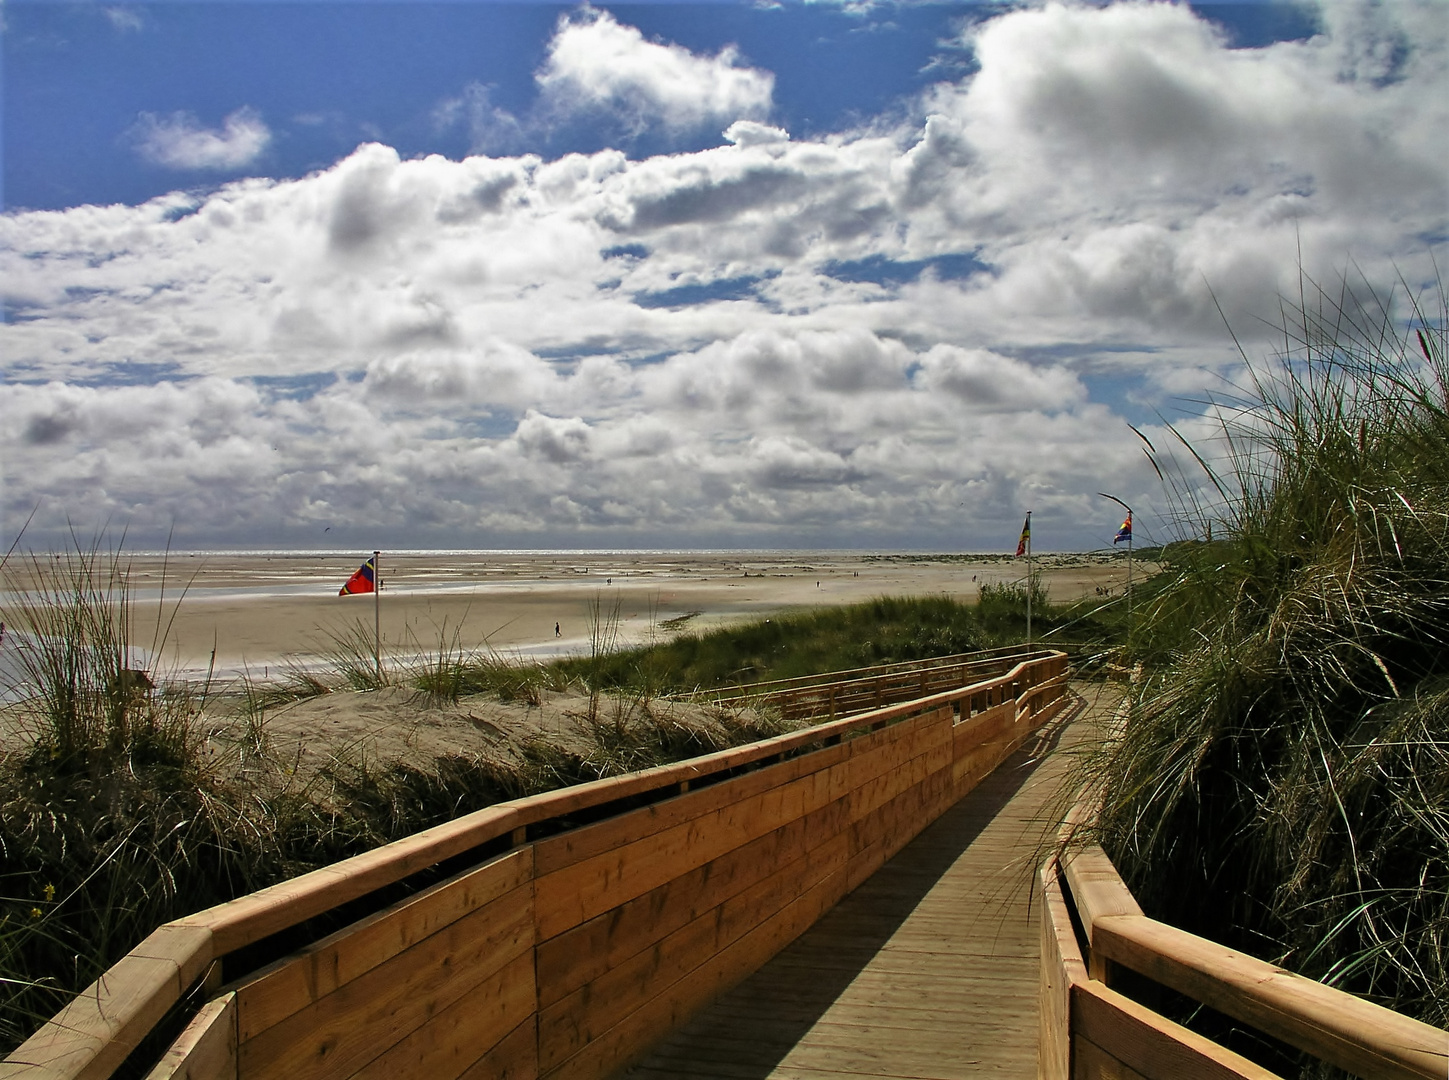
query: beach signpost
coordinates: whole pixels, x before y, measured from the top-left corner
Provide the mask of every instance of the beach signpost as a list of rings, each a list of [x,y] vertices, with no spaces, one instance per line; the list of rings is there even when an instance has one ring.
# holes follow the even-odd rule
[[[363,563],[339,590],[339,596],[372,593],[374,597],[374,654],[375,674],[380,685],[382,680],[382,672],[380,656],[380,551],[375,550],[371,559]]]

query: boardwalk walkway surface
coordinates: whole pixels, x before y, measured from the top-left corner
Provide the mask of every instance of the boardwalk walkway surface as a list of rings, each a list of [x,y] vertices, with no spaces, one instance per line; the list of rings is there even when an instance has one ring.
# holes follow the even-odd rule
[[[1116,699],[1108,690],[1080,684],[1064,716],[1026,745],[788,948],[657,1047],[643,1062],[621,1075],[632,1080],[806,1080],[810,1078],[889,1078],[941,1080],[978,1076],[1036,1078],[1038,1033],[1039,927],[1034,907],[1036,870],[1066,759],[1062,746],[1084,735]]]

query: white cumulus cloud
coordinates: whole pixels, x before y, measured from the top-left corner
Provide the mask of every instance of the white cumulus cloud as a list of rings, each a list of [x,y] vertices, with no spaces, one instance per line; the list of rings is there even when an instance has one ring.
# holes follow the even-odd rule
[[[259,158],[271,141],[271,131],[255,109],[243,107],[226,116],[220,128],[205,128],[191,113],[179,112],[164,117],[143,111],[133,131],[138,150],[146,159],[170,168],[190,170],[233,170],[250,164]]]
[[[104,14],[116,30],[123,32],[139,31],[145,26],[141,13],[135,7],[127,6],[111,6],[103,8]]]
[[[586,7],[578,14],[562,18],[536,79],[549,106],[557,111],[604,110],[615,114],[636,131],[654,123],[675,131],[766,117],[771,109],[774,81],[773,73],[743,66],[737,48],[729,45],[713,56],[700,56],[679,45],[650,42],[637,28],[619,23],[609,13]]]

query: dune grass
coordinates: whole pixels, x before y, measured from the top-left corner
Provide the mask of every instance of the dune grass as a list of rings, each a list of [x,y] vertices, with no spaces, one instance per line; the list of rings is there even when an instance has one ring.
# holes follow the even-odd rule
[[[716,688],[973,651],[1025,641],[1026,587],[1024,582],[982,586],[976,605],[941,596],[883,597],[857,604],[788,612],[760,621],[702,632],[686,632],[653,645],[557,662],[550,668],[564,677],[586,677],[606,686],[644,691],[674,692]],[[1116,608],[1095,603],[1049,604],[1039,580],[1034,590],[1034,635],[1038,640],[1081,647],[1115,642],[1124,628]]]
[[[1282,352],[1270,364],[1254,364],[1251,384],[1222,423],[1223,466],[1211,474],[1221,501],[1209,511],[1182,501],[1185,533],[1216,538],[1178,543],[1131,646],[1145,668],[1123,730],[1083,763],[1083,777],[1102,797],[1098,836],[1150,914],[1434,1023],[1449,1025],[1449,378],[1442,290],[1432,311],[1346,287],[1332,293],[1311,287],[1284,311]]]
[[[5,908],[0,928],[0,1042],[13,1043],[171,913],[216,902],[285,871],[270,837],[277,831],[236,827],[246,811],[217,787],[200,753],[194,722],[207,687],[156,686],[133,642],[135,619],[127,568],[118,551],[96,542],[27,561],[19,570],[13,608],[4,612],[23,679],[32,692],[23,714],[31,735],[29,750],[0,761],[0,892]],[[164,628],[165,600],[157,624]]]

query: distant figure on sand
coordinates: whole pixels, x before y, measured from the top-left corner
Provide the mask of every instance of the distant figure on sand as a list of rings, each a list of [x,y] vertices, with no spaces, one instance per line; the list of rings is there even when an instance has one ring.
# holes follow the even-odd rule
[[[555,634],[556,638],[561,637],[561,628],[560,624],[556,621],[555,628]]]

